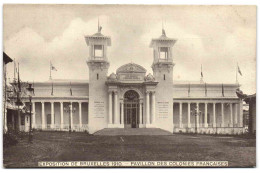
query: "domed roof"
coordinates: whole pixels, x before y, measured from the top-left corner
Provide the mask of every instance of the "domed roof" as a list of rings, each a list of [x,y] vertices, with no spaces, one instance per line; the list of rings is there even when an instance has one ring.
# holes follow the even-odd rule
[[[109,80],[117,80],[117,77],[115,73],[111,73],[109,77]]]
[[[116,73],[130,73],[128,72],[133,73],[146,73],[146,69],[143,67],[137,64],[133,63],[129,63],[127,64],[126,64],[122,66],[117,69]]]
[[[155,78],[154,77],[150,72],[145,78],[146,81],[155,81]]]

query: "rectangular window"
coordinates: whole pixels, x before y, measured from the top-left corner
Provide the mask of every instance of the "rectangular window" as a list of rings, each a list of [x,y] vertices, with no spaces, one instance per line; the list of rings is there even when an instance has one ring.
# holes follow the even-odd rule
[[[160,50],[159,54],[161,60],[162,59],[167,60],[168,58],[168,47],[160,47],[159,52]]]
[[[94,57],[100,58],[103,57],[103,45],[94,45]]]
[[[25,125],[25,116],[23,115],[21,115],[21,125]]]

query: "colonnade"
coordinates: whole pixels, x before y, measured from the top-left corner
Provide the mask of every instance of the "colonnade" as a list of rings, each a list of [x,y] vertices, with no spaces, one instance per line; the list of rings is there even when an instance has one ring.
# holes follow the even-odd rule
[[[187,127],[191,129],[191,113],[196,116],[195,122],[197,127],[205,127],[207,128],[209,126],[208,121],[208,104],[212,104],[213,105],[212,112],[213,117],[212,118],[212,127],[217,127],[216,107],[216,103],[221,105],[221,118],[220,127],[234,127],[234,124],[240,127],[243,127],[243,112],[241,114],[241,111],[243,111],[242,106],[241,107],[240,103],[234,102],[192,102],[178,101],[177,103],[175,100],[173,104],[179,104],[179,122],[174,122],[174,124],[178,124],[179,128],[183,128],[183,104],[186,103],[187,105]],[[226,114],[224,110],[224,105],[230,106],[229,107],[229,114]],[[200,117],[203,118],[201,115],[204,113],[204,123],[200,125],[199,121]],[[225,116],[229,116],[229,123],[228,125],[226,121],[225,123]],[[196,104],[195,109],[191,110],[191,104]],[[204,110],[200,109],[200,104],[204,104]],[[240,106],[239,109],[239,115],[238,112],[238,106]],[[238,125],[238,121],[239,119],[239,123]],[[234,109],[233,107],[234,104]]]
[[[32,102],[32,126],[33,128],[37,128],[46,129],[47,127],[47,123],[45,111],[45,103],[50,103],[51,105],[51,118],[50,129],[57,129],[57,125],[59,129],[63,129],[65,128],[64,125],[64,103],[69,103],[69,107],[67,109],[68,114],[69,112],[69,116],[70,122],[69,123],[72,129],[77,126],[78,128],[82,128],[83,124],[82,123],[82,105],[83,101],[68,101],[70,102],[62,101],[58,102],[59,104],[60,102],[60,124],[55,124],[54,119],[55,119],[55,115],[54,111],[55,107],[54,106],[57,102],[53,101],[40,101],[41,105],[41,125],[36,124],[36,108],[35,104],[38,102]],[[73,103],[78,103],[79,120],[79,124],[74,124],[73,121],[73,112],[75,112],[75,110],[73,110]]]

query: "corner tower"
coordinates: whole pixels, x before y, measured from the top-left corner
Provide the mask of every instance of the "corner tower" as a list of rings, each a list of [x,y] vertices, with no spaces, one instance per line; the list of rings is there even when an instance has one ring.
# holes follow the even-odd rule
[[[153,48],[153,58],[154,58],[152,66],[153,71],[153,75],[155,79],[158,83],[156,89],[155,95],[156,105],[156,126],[165,130],[173,132],[173,66],[174,68],[172,49],[177,40],[170,38],[167,37],[164,29],[162,29],[162,34],[159,38],[153,39],[152,40],[149,47]]]
[[[88,124],[89,132],[92,133],[101,129],[105,128],[107,125],[107,111],[108,113],[107,102],[108,98],[107,93],[107,87],[105,83],[107,79],[107,75],[109,66],[109,62],[107,56],[107,46],[111,46],[111,38],[103,35],[101,32],[102,27],[98,25],[98,32],[90,36],[86,36],[85,39],[86,43],[89,48],[89,56],[87,62],[89,69],[89,101],[88,116],[89,114]]]

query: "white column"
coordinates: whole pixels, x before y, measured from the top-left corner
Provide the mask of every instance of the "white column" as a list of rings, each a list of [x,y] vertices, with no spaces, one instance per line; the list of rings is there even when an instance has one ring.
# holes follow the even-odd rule
[[[204,116],[204,127],[208,127],[207,118],[207,103],[205,103],[205,107]]]
[[[233,105],[234,104],[230,103],[230,124],[229,122],[231,128],[232,126],[233,128]]]
[[[13,130],[15,128],[14,115],[14,111],[12,114],[12,122]]]
[[[117,92],[114,92],[114,112],[115,124],[119,124],[118,108],[118,97],[117,99],[118,95],[117,97]]]
[[[179,102],[179,128],[183,128],[182,119],[182,102]]]
[[[35,128],[36,120],[36,115],[35,117],[36,114],[35,109],[36,111],[35,106],[35,102],[32,102],[32,128]]]
[[[215,110],[216,103],[213,103],[213,127],[216,127],[216,108]]]
[[[41,114],[42,118],[42,129],[45,129],[46,128],[45,121],[45,113],[44,102],[40,102],[42,103],[42,116]]]
[[[190,117],[190,104],[192,103],[188,103],[188,128],[191,128]]]
[[[173,118],[172,116],[173,122],[172,120],[173,126],[173,128],[175,124],[174,123],[174,103],[173,101],[172,110],[173,108],[172,112]]]
[[[18,129],[21,130],[21,113],[20,109],[21,109],[19,105],[18,108]]]
[[[63,119],[63,102],[60,102],[60,128],[63,129],[64,120]]]
[[[235,105],[235,114],[234,112],[235,118],[234,116],[235,121],[236,122],[234,122],[236,127],[237,127],[238,119],[238,115],[237,106],[237,102]]]
[[[122,101],[121,106],[121,124],[124,124],[124,101]]]
[[[112,124],[112,92],[109,91],[109,124]]]
[[[196,103],[197,111],[196,122],[195,122],[197,125],[197,127],[200,127],[199,118],[200,114],[199,107],[199,103]]]
[[[80,102],[78,102],[79,106],[79,128],[82,128],[82,103]]]
[[[7,122],[7,111],[6,107],[2,108],[4,109],[4,132],[7,132],[8,131]]]
[[[71,103],[70,108],[71,106],[70,111],[70,119],[71,123],[70,121],[71,125],[71,130],[73,130],[73,105],[71,101],[70,105]]]
[[[150,104],[149,93],[150,92],[146,91],[146,124],[150,124]]]
[[[142,124],[142,103],[140,101],[139,106],[139,124]]]
[[[224,127],[225,125],[224,111],[224,103],[221,103],[221,127]]]
[[[242,127],[243,127],[243,100],[240,100],[240,114],[239,119],[240,117],[239,126]]]
[[[51,128],[54,128],[54,102],[51,102]]]
[[[155,92],[152,92],[152,122],[150,123],[155,124]]]

